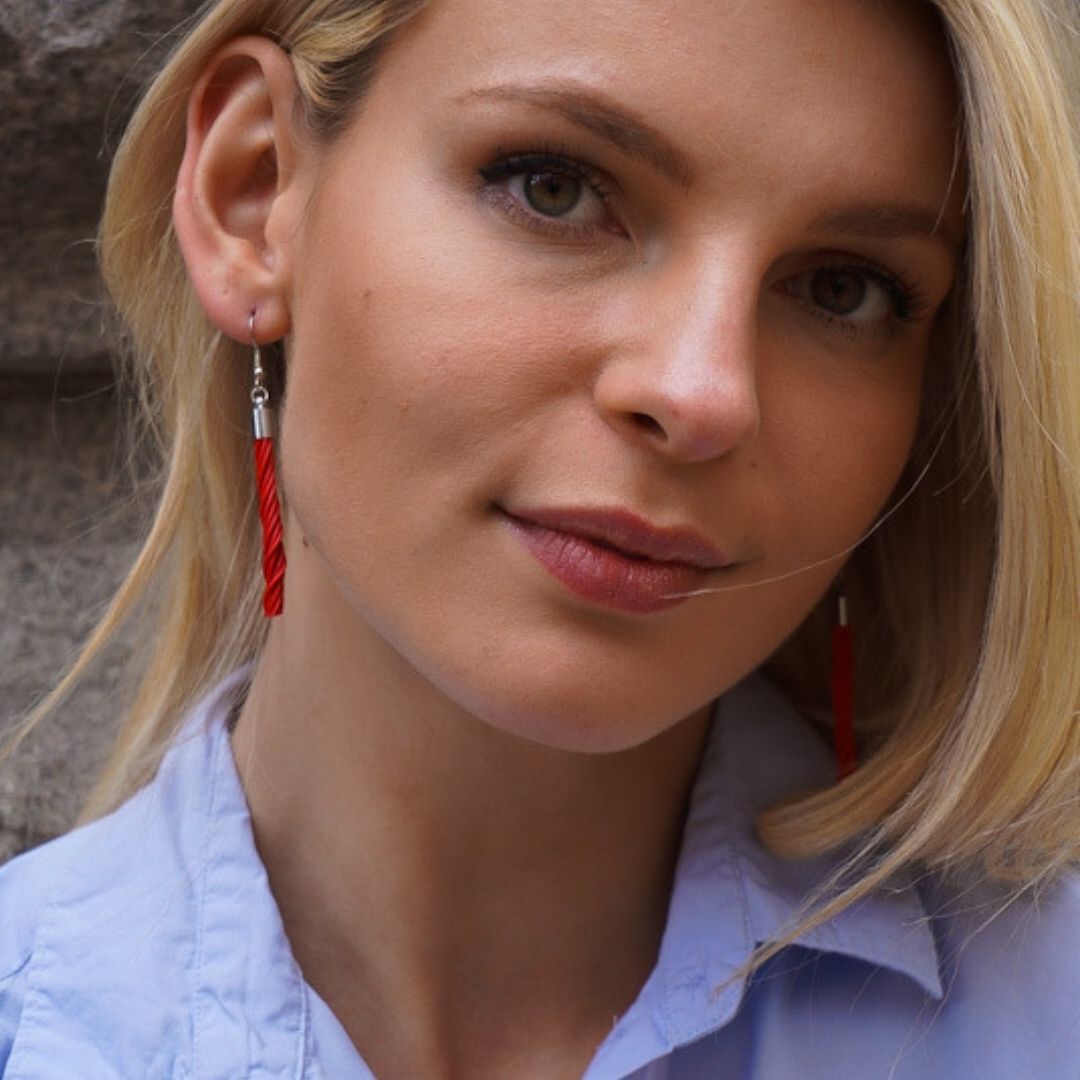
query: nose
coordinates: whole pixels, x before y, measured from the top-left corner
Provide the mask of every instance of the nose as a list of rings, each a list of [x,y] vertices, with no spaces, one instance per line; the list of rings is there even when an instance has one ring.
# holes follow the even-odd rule
[[[676,280],[641,297],[593,385],[594,404],[607,424],[626,437],[645,444],[672,461],[693,462],[724,456],[755,437],[760,421],[755,377],[756,291],[732,274],[718,281],[716,275],[695,274],[693,281]]]

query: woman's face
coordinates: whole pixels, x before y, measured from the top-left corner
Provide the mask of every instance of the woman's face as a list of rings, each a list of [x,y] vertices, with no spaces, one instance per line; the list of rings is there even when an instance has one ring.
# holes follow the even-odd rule
[[[530,6],[495,0],[437,0],[395,39],[358,117],[320,158],[314,193],[292,251],[288,390],[282,420],[284,482],[290,509],[288,614],[361,641],[372,632],[450,699],[495,726],[559,747],[605,751],[637,744],[697,710],[762,661],[800,624],[888,499],[911,449],[935,314],[952,285],[961,193],[952,190],[955,96],[943,48],[926,5],[852,0],[678,0],[554,0]]]

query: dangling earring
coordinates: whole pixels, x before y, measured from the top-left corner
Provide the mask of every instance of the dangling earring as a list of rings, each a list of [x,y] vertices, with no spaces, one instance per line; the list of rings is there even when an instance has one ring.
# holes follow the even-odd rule
[[[277,490],[273,445],[272,414],[269,407],[269,392],[264,383],[265,373],[261,363],[260,347],[255,339],[255,310],[249,315],[248,326],[254,353],[254,375],[251,393],[255,464],[258,494],[258,509],[262,530],[263,550],[262,561],[265,586],[263,601],[264,614],[268,617],[280,615],[283,610],[283,591],[286,562],[279,500]]]
[[[837,598],[837,618],[832,630],[831,694],[834,717],[834,728],[833,737],[837,771],[837,780],[841,780],[854,770],[857,762],[857,752],[854,733],[854,655],[852,630],[848,622],[847,597],[841,592]]]

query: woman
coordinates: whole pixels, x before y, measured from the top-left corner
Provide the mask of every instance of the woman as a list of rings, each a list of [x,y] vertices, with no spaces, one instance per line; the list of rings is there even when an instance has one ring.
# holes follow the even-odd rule
[[[145,98],[116,159],[102,234],[103,268],[131,335],[139,386],[166,462],[160,509],[142,555],[87,655],[154,589],[156,627],[139,693],[79,830],[11,863],[0,877],[0,1056],[8,1076],[646,1077],[1068,1077],[1080,1069],[1077,783],[1080,402],[1076,143],[1071,124],[1076,31],[1065,4],[1009,0],[617,3],[558,0],[531,8],[491,1],[221,0],[194,27]],[[848,627],[830,626],[839,606],[855,634],[858,765],[848,744]],[[836,765],[819,729],[831,691],[838,718]],[[255,403],[258,506],[245,425]]]

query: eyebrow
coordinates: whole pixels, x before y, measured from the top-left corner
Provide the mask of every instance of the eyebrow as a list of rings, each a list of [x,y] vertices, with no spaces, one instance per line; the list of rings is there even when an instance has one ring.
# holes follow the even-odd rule
[[[688,157],[662,134],[628,109],[615,103],[602,93],[572,82],[551,81],[537,84],[502,84],[468,90],[460,99],[471,101],[497,100],[522,103],[554,112],[570,122],[604,139],[631,157],[643,162],[683,189],[691,187],[695,171]],[[903,204],[872,204],[850,206],[824,213],[813,220],[811,227],[814,231],[842,233],[875,239],[891,239],[917,235],[935,240],[955,257],[962,244],[942,227],[942,214],[920,207]]]
[[[873,204],[850,206],[823,214],[813,220],[811,226],[812,231],[841,233],[876,239],[892,239],[913,236],[937,240],[954,255],[960,250],[960,242],[943,227],[942,214],[920,207],[903,204]]]
[[[507,84],[473,89],[462,96],[467,100],[494,100],[520,102],[556,113],[568,121],[604,139],[632,158],[643,162],[682,188],[691,187],[693,169],[688,158],[662,134],[623,106],[617,105],[597,91],[558,82],[549,82],[536,85],[521,85]]]

